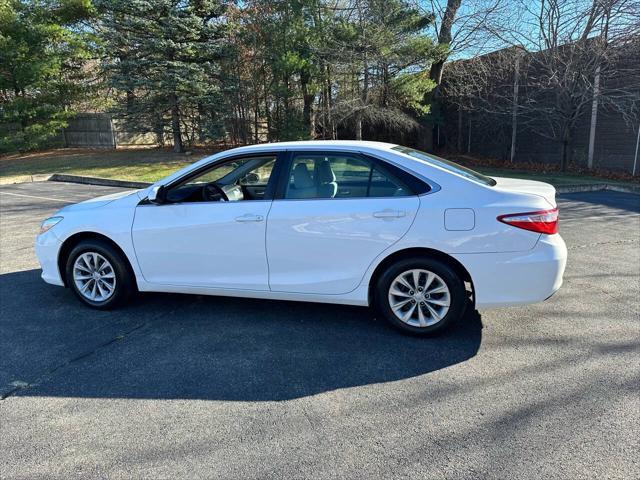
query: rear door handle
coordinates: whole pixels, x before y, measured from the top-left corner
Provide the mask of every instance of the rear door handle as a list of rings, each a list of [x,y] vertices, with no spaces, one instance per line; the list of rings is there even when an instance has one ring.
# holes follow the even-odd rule
[[[250,214],[245,214],[243,215],[235,218],[235,221],[238,222],[244,223],[249,222],[259,222],[263,221],[264,217],[260,215]]]
[[[406,212],[397,210],[389,209],[385,209],[385,210],[374,212],[373,215],[376,218],[383,218],[381,219],[390,218],[398,218],[406,216]]]

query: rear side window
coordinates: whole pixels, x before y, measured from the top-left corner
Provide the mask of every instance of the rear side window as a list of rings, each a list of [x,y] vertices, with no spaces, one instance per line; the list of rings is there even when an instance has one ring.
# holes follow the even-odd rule
[[[497,182],[493,179],[473,170],[446,159],[411,148],[402,146],[396,146],[391,149],[439,167],[451,172],[458,174],[476,182],[489,186],[494,186]]]
[[[302,199],[361,198],[408,196],[415,194],[411,187],[391,172],[373,160],[356,155],[330,152],[332,153],[302,153],[294,154],[289,173],[284,198],[291,199]]]

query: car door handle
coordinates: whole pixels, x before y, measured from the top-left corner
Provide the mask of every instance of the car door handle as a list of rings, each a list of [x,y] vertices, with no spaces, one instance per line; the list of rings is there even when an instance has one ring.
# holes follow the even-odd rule
[[[385,210],[374,212],[373,215],[376,218],[383,218],[381,219],[390,218],[398,218],[406,216],[406,212],[402,211],[389,209],[385,209]]]
[[[249,222],[260,222],[264,220],[263,216],[259,215],[250,214],[246,214],[235,218],[235,221],[244,223]]]

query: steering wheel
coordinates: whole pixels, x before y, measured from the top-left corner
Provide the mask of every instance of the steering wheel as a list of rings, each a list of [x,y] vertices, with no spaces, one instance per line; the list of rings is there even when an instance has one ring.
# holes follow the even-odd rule
[[[204,201],[230,201],[225,191],[221,187],[214,183],[209,183],[204,185],[202,189],[202,197]]]

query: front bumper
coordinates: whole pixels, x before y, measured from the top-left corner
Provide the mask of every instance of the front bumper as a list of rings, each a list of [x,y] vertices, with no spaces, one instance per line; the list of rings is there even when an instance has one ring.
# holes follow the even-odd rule
[[[59,253],[62,243],[53,231],[55,227],[42,234],[38,235],[35,242],[35,248],[36,254],[42,269],[41,278],[47,283],[60,286],[65,286],[58,267],[58,259]]]
[[[567,247],[559,234],[553,235],[542,235],[532,250],[524,252],[469,254],[454,255],[468,270],[473,281],[476,307],[480,309],[535,303],[548,299],[561,287],[567,259]]]

